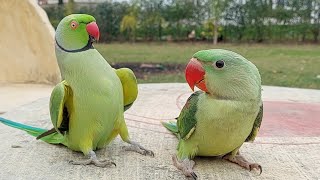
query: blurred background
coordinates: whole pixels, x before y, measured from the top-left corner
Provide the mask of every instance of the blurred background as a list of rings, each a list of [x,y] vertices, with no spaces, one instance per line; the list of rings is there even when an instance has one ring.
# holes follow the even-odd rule
[[[103,56],[115,67],[128,67],[134,70],[140,83],[153,82],[185,82],[183,72],[186,64],[195,52],[202,49],[219,48],[228,49],[239,53],[254,63],[259,68],[264,85],[270,85],[320,89],[320,0],[315,0],[38,0],[38,4],[45,10],[54,29],[63,17],[72,13],[84,13],[93,15],[96,19],[100,29],[101,38],[96,47]]]

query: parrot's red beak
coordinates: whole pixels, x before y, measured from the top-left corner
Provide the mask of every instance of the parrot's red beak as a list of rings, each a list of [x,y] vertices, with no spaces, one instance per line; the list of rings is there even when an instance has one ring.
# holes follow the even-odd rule
[[[206,92],[208,92],[205,82],[204,75],[205,77],[205,72],[201,64],[196,58],[192,58],[188,64],[185,71],[185,77],[187,82],[192,90],[194,91],[194,86],[195,86],[202,90]]]
[[[86,25],[86,29],[89,35],[92,36],[95,40],[99,40],[99,38],[100,34],[99,29],[96,23],[97,22],[92,22]]]

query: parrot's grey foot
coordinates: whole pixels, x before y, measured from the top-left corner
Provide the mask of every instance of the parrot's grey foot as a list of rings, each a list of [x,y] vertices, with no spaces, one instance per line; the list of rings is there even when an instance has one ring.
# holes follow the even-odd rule
[[[178,169],[182,171],[185,176],[190,177],[195,180],[198,178],[196,174],[195,172],[194,174],[193,168],[195,164],[196,163],[192,160],[186,159],[179,161],[176,155],[173,155],[172,158],[174,166],[178,168]]]
[[[227,155],[223,157],[225,159],[231,162],[235,163],[244,168],[249,170],[250,172],[253,169],[259,170],[261,175],[262,171],[262,166],[256,163],[252,163],[248,162],[245,158],[240,155],[237,155],[233,157],[231,155]]]
[[[115,163],[111,161],[106,159],[104,160],[98,160],[95,153],[93,152],[95,151],[91,151],[89,152],[90,158],[88,160],[80,161],[74,161],[72,160],[68,162],[74,165],[88,165],[92,164],[98,167],[103,167],[112,166],[112,165],[116,166],[116,164]]]
[[[137,143],[132,141],[129,141],[127,142],[133,146],[125,147],[125,150],[129,151],[133,151],[139,153],[143,155],[149,155],[153,157],[154,157],[154,152],[150,150],[146,149]]]

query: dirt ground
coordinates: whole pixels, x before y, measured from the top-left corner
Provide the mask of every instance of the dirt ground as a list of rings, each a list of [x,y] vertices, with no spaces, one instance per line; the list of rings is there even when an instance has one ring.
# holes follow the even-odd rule
[[[177,64],[159,63],[111,63],[112,67],[116,68],[116,69],[124,67],[129,68],[134,71],[135,74],[137,78],[142,79],[146,78],[146,76],[159,76],[167,74],[175,74],[179,73],[184,72],[186,65],[184,64]]]

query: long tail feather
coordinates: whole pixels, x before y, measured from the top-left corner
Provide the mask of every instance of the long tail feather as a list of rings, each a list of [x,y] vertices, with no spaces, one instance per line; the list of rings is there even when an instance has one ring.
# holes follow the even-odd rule
[[[35,137],[37,137],[47,131],[47,129],[44,129],[31,126],[25,125],[20,123],[14,122],[10,120],[0,117],[0,122],[8,126],[18,129],[22,130]],[[63,135],[62,135],[58,133],[55,133],[51,134],[40,139],[48,143],[53,144],[58,144],[63,143]]]
[[[164,127],[177,136],[178,136],[178,129],[176,121],[170,121],[168,122],[161,122]]]

